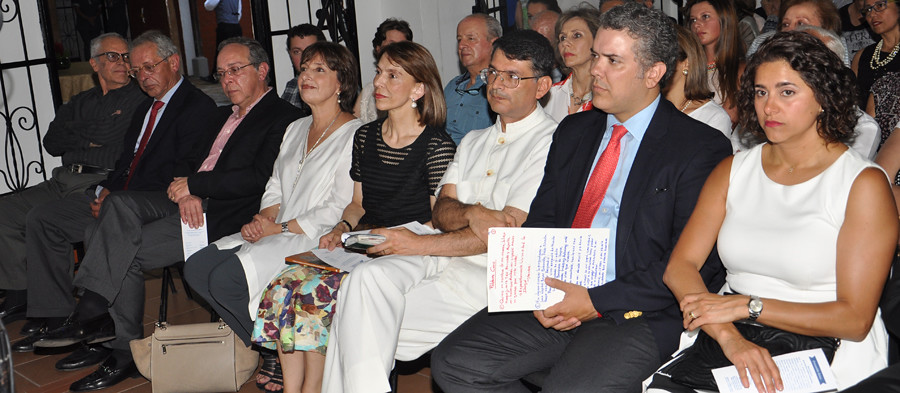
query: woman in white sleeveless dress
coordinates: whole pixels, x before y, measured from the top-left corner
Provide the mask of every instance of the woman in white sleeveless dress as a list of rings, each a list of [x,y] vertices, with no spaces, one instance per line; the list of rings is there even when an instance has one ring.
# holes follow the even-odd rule
[[[854,85],[841,60],[816,39],[802,32],[779,33],[749,61],[739,94],[743,128],[767,142],[724,160],[710,175],[690,219],[670,259],[664,280],[680,302],[686,330],[702,329],[720,345],[727,358],[735,365],[745,387],[751,378],[761,393],[784,389],[782,378],[768,351],[741,337],[733,322],[749,318],[768,326],[808,336],[836,337],[842,340],[831,365],[840,388],[847,387],[886,366],[887,337],[878,310],[878,303],[896,245],[899,224],[885,172],[842,143],[851,136],[856,116],[854,109]],[[740,294],[726,296],[708,293],[698,271],[715,245],[727,271],[725,291]],[[657,373],[651,389],[665,378]]]

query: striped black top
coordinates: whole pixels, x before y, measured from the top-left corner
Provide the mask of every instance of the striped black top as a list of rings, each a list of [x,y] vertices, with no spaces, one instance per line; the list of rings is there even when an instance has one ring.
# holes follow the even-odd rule
[[[362,205],[366,212],[359,223],[377,226],[391,226],[400,225],[411,221],[428,222],[431,218],[430,196],[433,195],[444,173],[454,156],[456,147],[452,140],[443,128],[426,127],[414,142],[402,148],[396,149],[387,145],[382,138],[382,129],[385,119],[380,119],[364,125],[357,130],[354,139],[352,163],[350,176],[353,180],[362,183],[363,200]]]

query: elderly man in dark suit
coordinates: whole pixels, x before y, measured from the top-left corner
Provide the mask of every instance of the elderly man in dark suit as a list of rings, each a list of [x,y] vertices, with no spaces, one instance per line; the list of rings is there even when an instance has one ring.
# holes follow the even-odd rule
[[[586,391],[597,392],[640,391],[640,385],[676,348],[683,321],[676,301],[662,281],[667,259],[691,213],[705,179],[716,164],[731,153],[728,140],[713,129],[686,116],[659,95],[660,87],[673,72],[676,44],[674,28],[664,14],[631,2],[605,13],[593,45],[593,104],[598,110],[571,115],[559,124],[547,161],[544,177],[524,227],[610,227],[610,268],[605,285],[589,288],[548,278],[547,284],[566,293],[561,303],[532,313],[477,314],[444,340],[432,357],[432,376],[445,391],[462,392],[482,391],[501,392],[528,391],[519,379],[543,371],[543,391]],[[718,290],[725,278],[716,253],[712,253],[702,272],[710,289]]]
[[[179,75],[180,57],[176,47],[169,38],[158,32],[143,33],[133,41],[130,48],[131,68],[130,74],[136,79],[143,91],[153,98],[137,108],[124,139],[123,149],[114,169],[98,186],[89,188],[85,193],[76,194],[32,209],[28,214],[26,228],[27,286],[36,290],[28,291],[28,303],[27,316],[31,319],[22,330],[32,331],[32,335],[11,345],[15,351],[30,351],[39,336],[46,334],[48,330],[62,326],[75,307],[72,282],[73,265],[72,244],[85,240],[85,229],[94,224],[108,195],[121,191],[164,191],[177,173],[175,168],[187,157],[192,147],[210,126],[209,118],[215,113],[215,102]]]
[[[78,319],[85,321],[111,318],[105,314],[108,306],[116,327],[115,339],[103,347],[85,346],[57,368],[80,368],[107,359],[98,371],[73,384],[70,390],[75,392],[112,386],[128,376],[118,372],[133,367],[129,346],[129,341],[144,336],[142,323],[144,295],[143,271],[170,265],[183,260],[181,230],[181,222],[195,228],[204,224],[204,204],[207,212],[209,241],[238,231],[258,211],[262,193],[269,177],[286,127],[300,116],[300,110],[280,99],[268,85],[269,59],[259,42],[242,36],[223,41],[219,48],[217,78],[234,106],[218,110],[215,131],[203,137],[186,164],[190,169],[185,177],[176,177],[166,191],[130,192],[114,193],[106,201],[98,224],[87,240],[87,253],[75,281],[76,287],[84,288],[84,294],[74,313],[75,321],[37,341],[34,346],[61,346],[102,339],[103,329],[91,330],[91,322],[77,323]]]

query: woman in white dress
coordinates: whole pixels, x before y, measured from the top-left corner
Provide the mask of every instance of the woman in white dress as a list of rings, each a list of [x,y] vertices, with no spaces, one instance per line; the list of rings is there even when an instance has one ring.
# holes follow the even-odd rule
[[[287,129],[271,176],[262,199],[260,212],[237,233],[223,238],[191,256],[185,263],[185,275],[189,283],[211,306],[245,343],[249,346],[259,299],[271,279],[283,269],[285,257],[315,248],[321,236],[331,229],[353,196],[353,182],[350,176],[352,142],[354,133],[362,124],[351,114],[357,91],[356,60],[346,48],[336,43],[319,42],[310,46],[303,52],[298,82],[302,99],[311,107],[312,115],[295,121]],[[280,383],[280,370],[271,355],[262,374]],[[264,387],[269,379],[257,379]]]
[[[678,49],[677,63],[671,80],[664,88],[664,96],[685,114],[718,130],[730,139],[732,135],[732,122],[727,112],[718,104],[712,100],[714,93],[709,89],[706,73],[706,55],[696,36],[686,28],[680,26],[676,26]]]
[[[556,25],[556,32],[558,39],[558,54],[564,66],[571,71],[567,78],[551,87],[547,103],[544,107],[545,112],[558,122],[570,114],[592,109],[592,76],[590,72],[593,57],[591,51],[594,36],[599,26],[599,11],[591,5],[584,3],[580,7],[568,10],[561,15]]]
[[[743,129],[766,141],[721,162],[708,178],[695,209],[670,258],[664,280],[679,301],[686,330],[701,329],[715,340],[737,369],[744,387],[752,380],[761,392],[773,393],[784,388],[783,380],[768,351],[742,337],[733,322],[748,318],[762,324],[793,333],[842,339],[831,364],[840,389],[851,385],[886,366],[887,336],[878,311],[878,303],[898,238],[898,220],[885,172],[843,143],[853,135],[855,93],[853,79],[841,60],[818,40],[802,32],[779,33],[764,44],[748,64],[739,95]],[[709,294],[698,271],[715,245],[727,271],[725,291],[736,295]],[[657,373],[651,388],[669,380]],[[680,392],[679,386],[664,389]]]

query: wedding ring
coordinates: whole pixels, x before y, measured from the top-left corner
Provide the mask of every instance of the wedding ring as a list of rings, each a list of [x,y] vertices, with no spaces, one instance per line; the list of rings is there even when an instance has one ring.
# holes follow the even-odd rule
[[[690,312],[689,315],[691,318],[693,320],[699,318],[692,312]]]

